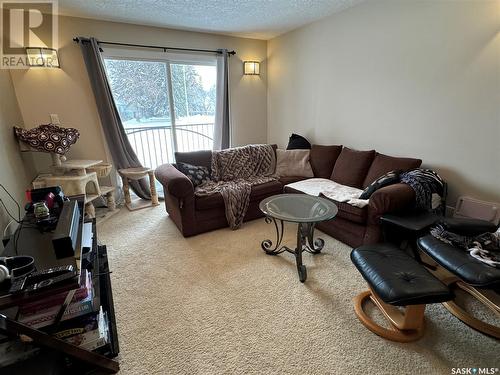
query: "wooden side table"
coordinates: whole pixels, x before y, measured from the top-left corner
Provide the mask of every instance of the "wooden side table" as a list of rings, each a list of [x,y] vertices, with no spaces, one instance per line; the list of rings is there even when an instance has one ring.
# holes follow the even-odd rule
[[[155,184],[154,170],[150,168],[144,167],[139,167],[135,168],[131,168],[121,169],[118,171],[122,179],[125,199],[125,203],[128,209],[132,211],[144,208],[151,206],[155,206],[159,205],[158,197]],[[151,198],[151,204],[144,200],[140,199],[132,200],[130,195],[129,180],[133,180],[137,181],[145,177],[149,177],[150,188]]]
[[[380,219],[383,225],[383,236],[385,242],[392,242],[394,237],[400,237],[396,239],[402,242],[398,244],[400,248],[404,249],[409,246],[416,260],[431,269],[436,268],[422,261],[418,248],[416,244],[417,239],[428,233],[430,227],[439,221],[443,217],[434,213],[425,211],[423,212],[409,212],[405,214],[388,214],[382,215]]]

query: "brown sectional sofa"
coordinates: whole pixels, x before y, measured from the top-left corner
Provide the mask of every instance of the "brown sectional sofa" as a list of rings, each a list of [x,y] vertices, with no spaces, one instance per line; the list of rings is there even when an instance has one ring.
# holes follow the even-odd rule
[[[420,159],[390,157],[373,151],[358,151],[337,145],[331,146],[313,145],[310,154],[310,161],[315,177],[322,178],[329,178],[338,183],[363,189],[376,179],[389,171],[397,169],[406,170],[419,167],[421,163]],[[378,242],[381,236],[379,218],[383,213],[399,211],[412,206],[415,198],[415,192],[406,184],[395,184],[377,190],[370,198],[369,205],[363,208],[359,208],[337,201],[339,212],[333,220],[318,224],[318,228],[324,232],[353,247]],[[225,216],[224,204],[221,194],[216,194],[206,197],[196,197],[191,181],[171,164],[164,164],[156,169],[155,175],[164,188],[166,209],[171,218],[185,237],[228,226]],[[284,185],[304,179],[303,177],[283,177],[279,180],[255,186],[252,189],[249,208],[244,220],[252,220],[263,216],[258,207],[261,200],[269,196],[285,192],[301,193]],[[176,153],[176,161],[210,168],[212,151],[197,151],[196,152]]]

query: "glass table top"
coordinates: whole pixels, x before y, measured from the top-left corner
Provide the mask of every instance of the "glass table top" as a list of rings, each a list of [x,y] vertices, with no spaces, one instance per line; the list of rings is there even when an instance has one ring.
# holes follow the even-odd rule
[[[261,201],[259,207],[262,212],[267,216],[284,221],[295,222],[319,222],[331,219],[336,216],[338,210],[336,205],[332,202],[326,199],[320,197],[302,194],[282,194],[269,197]]]

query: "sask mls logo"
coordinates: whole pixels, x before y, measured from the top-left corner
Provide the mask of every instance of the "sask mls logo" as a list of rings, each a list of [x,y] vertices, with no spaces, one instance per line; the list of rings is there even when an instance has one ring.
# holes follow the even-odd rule
[[[451,374],[454,375],[458,375],[456,374],[463,375],[494,375],[499,373],[499,368],[493,367],[488,368],[484,367],[483,368],[479,367],[478,368],[474,367],[468,367],[464,368],[452,368],[451,370]]]
[[[26,52],[26,48],[32,48],[39,51],[39,58],[43,57],[41,51],[50,51],[57,48],[58,31],[57,28],[57,0],[7,1],[0,1],[1,21],[1,55],[0,68],[7,69],[24,69],[31,65],[42,65],[36,61],[37,55],[32,55],[28,56]]]

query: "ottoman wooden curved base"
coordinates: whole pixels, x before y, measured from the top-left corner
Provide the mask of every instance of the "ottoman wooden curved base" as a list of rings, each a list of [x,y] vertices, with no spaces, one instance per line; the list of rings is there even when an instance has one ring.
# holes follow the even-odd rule
[[[424,314],[426,304],[439,303],[451,300],[453,296],[448,287],[431,274],[423,265],[405,253],[397,247],[389,244],[362,245],[351,252],[351,260],[368,284],[369,290],[358,295],[354,301],[356,314],[363,325],[376,334],[389,340],[400,342],[410,342],[420,339],[424,332]],[[375,323],[364,311],[364,304],[369,299],[374,303],[390,323],[390,328],[385,328]]]
[[[480,332],[498,339],[500,339],[500,327],[492,325],[476,318],[456,303],[454,299],[450,301],[443,302],[443,306],[456,317],[472,328]],[[451,290],[460,289],[478,300],[482,304],[498,316],[500,317],[500,308],[498,301],[494,301],[486,295],[487,292],[481,291],[455,278],[450,278],[454,280],[442,280],[448,285]]]
[[[354,306],[357,317],[364,326],[374,333],[388,340],[405,343],[415,341],[421,338],[424,332],[424,315],[425,305],[414,305],[405,307],[404,312],[393,306],[385,303],[378,298],[370,289],[361,293],[354,298]],[[383,314],[385,318],[389,321],[391,328],[385,328],[374,322],[374,320],[368,316],[364,310],[364,306],[367,300],[371,300],[379,309]]]

